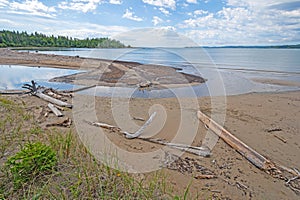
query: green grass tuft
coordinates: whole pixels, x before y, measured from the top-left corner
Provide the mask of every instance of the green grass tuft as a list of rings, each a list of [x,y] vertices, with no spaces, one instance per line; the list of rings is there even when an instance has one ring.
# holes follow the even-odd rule
[[[43,173],[51,171],[57,163],[57,159],[56,154],[52,149],[52,148],[46,145],[39,142],[34,143],[29,143],[25,144],[24,148],[23,148],[13,156],[9,157],[6,163],[6,165],[9,169],[12,175],[15,188],[21,187],[19,186],[30,179],[33,179],[43,174]]]

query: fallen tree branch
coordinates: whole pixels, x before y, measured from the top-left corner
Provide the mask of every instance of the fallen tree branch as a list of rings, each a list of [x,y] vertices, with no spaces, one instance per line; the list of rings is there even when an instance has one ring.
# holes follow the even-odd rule
[[[284,143],[287,143],[287,140],[279,136],[274,134],[274,138],[275,137],[280,140]]]
[[[283,178],[282,171],[288,172],[289,173],[295,176],[294,178],[290,179],[291,180],[286,183],[290,188],[289,182],[298,179],[300,174],[298,170],[293,170],[284,166],[280,165],[277,164],[266,158],[248,146],[225,129],[218,124],[213,120],[200,111],[198,111],[197,114],[198,119],[200,120],[216,134],[225,142],[230,146],[237,151],[249,161],[258,168],[264,171],[269,174],[273,175],[274,177],[282,179]],[[293,188],[293,191],[299,191],[299,189]]]
[[[46,124],[46,127],[55,126],[70,127],[72,123],[72,120],[69,118],[67,117],[65,118],[52,123]]]
[[[68,103],[62,101],[54,98],[43,93],[43,90],[36,86],[36,81],[35,83],[32,79],[31,84],[33,85],[27,84],[25,84],[21,87],[30,90],[31,94],[40,98],[48,102],[55,104],[59,106],[65,107],[72,108],[72,105]]]
[[[63,115],[53,104],[49,103],[48,106],[49,109],[58,117],[62,117]]]
[[[163,139],[145,138],[137,138],[139,139],[150,142],[163,145],[169,146],[169,147],[184,151],[200,156],[204,157],[208,157],[212,154],[211,153],[209,149],[205,147],[201,147],[193,146],[185,144],[172,143],[161,140]]]
[[[63,90],[62,92],[67,93],[73,93],[85,90],[98,86],[96,85],[90,85],[92,86],[79,87],[81,88],[67,90]]]
[[[131,139],[139,137],[150,123],[151,123],[156,115],[156,112],[153,112],[149,118],[141,128],[133,134],[125,134],[125,136],[127,139]]]
[[[133,120],[141,121],[145,121],[145,119],[137,117],[132,117]]]
[[[133,134],[129,133],[125,131],[123,131],[118,127],[111,125],[103,123],[97,122],[91,122],[85,121],[88,123],[91,125],[92,125],[107,129],[120,132],[120,133],[124,134],[127,139],[131,139],[139,137],[143,132],[148,125],[152,122],[154,117],[155,117],[156,113],[157,112],[154,112],[141,128]]]
[[[200,156],[204,157],[208,157],[212,154],[211,153],[209,149],[204,147],[200,147],[192,146],[184,144],[179,144],[166,142],[161,139],[147,138],[143,138],[139,137],[142,133],[145,128],[150,124],[153,119],[155,115],[155,113],[153,113],[147,121],[138,131],[133,134],[131,134],[125,131],[123,131],[118,127],[104,123],[96,122],[91,122],[84,120],[87,123],[93,126],[104,128],[112,131],[121,133],[123,136],[124,134],[127,139],[130,139],[136,138],[149,142],[155,143],[157,144],[169,146],[169,147],[184,151]]]
[[[65,107],[72,108],[72,105],[66,102],[64,102],[60,100],[56,99],[45,94],[40,91],[37,91],[37,92],[32,95],[34,95],[48,102],[55,104],[59,106]]]
[[[253,164],[260,169],[265,170],[275,170],[277,169],[279,173],[281,171],[280,170],[276,168],[275,164],[254,150],[241,141],[214,121],[208,117],[203,113],[200,111],[198,111],[197,114],[198,119],[200,120],[229,145],[236,150],[248,160]]]
[[[0,94],[3,95],[20,95],[29,94],[32,92],[30,91],[22,91],[8,90],[2,91],[1,89]]]

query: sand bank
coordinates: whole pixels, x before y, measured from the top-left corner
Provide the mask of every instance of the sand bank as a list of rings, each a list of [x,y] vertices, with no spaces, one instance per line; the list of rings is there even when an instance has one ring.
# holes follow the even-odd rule
[[[44,67],[61,68],[83,70],[83,72],[78,74],[54,78],[50,81],[73,83],[79,85],[85,85],[114,86],[135,87],[139,84],[143,84],[150,82],[155,88],[168,87],[168,85],[177,85],[182,86],[182,84],[200,84],[206,81],[202,77],[182,73],[177,69],[165,66],[157,65],[146,65],[134,62],[129,62],[114,60],[83,58],[76,56],[64,56],[48,54],[44,54],[25,52],[19,52],[6,49],[0,49],[0,64],[18,65],[22,65],[36,67]]]

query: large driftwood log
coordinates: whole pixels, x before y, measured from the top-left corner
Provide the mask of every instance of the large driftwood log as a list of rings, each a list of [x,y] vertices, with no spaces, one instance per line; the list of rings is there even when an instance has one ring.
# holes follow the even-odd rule
[[[62,117],[63,115],[53,104],[49,103],[48,106],[49,109],[58,117]]]
[[[34,93],[34,95],[48,102],[55,104],[59,106],[65,107],[72,108],[72,105],[66,102],[61,101],[61,100],[56,99],[45,94],[40,91],[36,91],[38,92]]]
[[[228,131],[222,127],[213,120],[200,111],[197,112],[197,117],[208,127],[229,145],[236,150],[248,160],[253,164],[260,169],[267,170],[276,169],[275,164],[254,150],[241,141],[233,135]]]
[[[299,177],[299,173],[295,170],[293,170],[289,168],[275,163],[260,154],[248,146],[225,129],[213,120],[200,111],[198,111],[197,114],[198,119],[200,120],[224,141],[234,149],[240,153],[242,155],[249,161],[258,168],[272,175],[281,175],[283,170],[295,176]]]
[[[54,104],[59,106],[72,108],[72,105],[68,103],[62,101],[54,98],[43,93],[44,89],[41,89],[39,86],[38,88],[36,82],[32,80],[31,82],[31,86],[30,84],[25,84],[21,87],[30,90],[30,92],[31,94],[36,96],[46,101]]]

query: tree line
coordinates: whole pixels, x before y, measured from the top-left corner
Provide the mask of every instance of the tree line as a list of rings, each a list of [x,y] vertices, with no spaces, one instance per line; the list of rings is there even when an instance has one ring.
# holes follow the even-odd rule
[[[119,41],[113,39],[105,38],[93,38],[79,39],[70,37],[60,36],[55,36],[53,35],[49,36],[37,32],[33,33],[28,33],[25,31],[22,32],[16,31],[1,30],[0,33],[0,47],[57,47],[80,48],[124,48],[130,46],[126,46]]]

